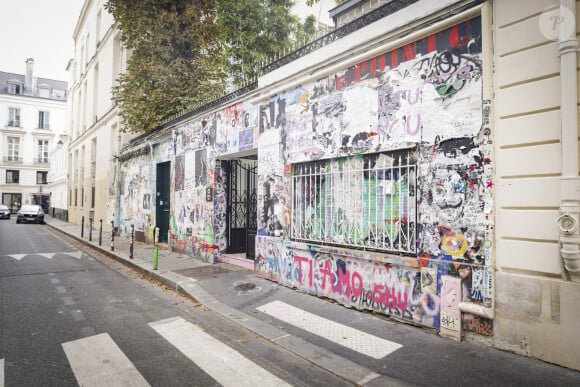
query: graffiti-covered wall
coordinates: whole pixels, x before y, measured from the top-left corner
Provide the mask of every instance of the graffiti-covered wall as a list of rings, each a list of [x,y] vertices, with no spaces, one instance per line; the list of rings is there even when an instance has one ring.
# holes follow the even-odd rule
[[[153,237],[153,230],[155,223],[155,200],[154,196],[155,188],[153,184],[154,178],[153,169],[154,165],[151,161],[149,155],[142,155],[131,159],[126,162],[121,173],[120,188],[119,219],[118,218],[119,233],[125,236],[131,234],[131,225],[133,225],[137,240],[146,240],[151,241]]]
[[[492,234],[491,160],[487,110],[488,102],[483,100],[481,19],[477,17],[417,41],[361,62],[311,83],[301,85],[273,97],[259,108],[260,150],[259,155],[260,181],[264,189],[259,199],[260,217],[265,228],[258,240],[257,274],[320,296],[329,297],[347,305],[378,311],[442,330],[458,331],[461,324],[470,331],[487,324],[474,323],[479,317],[461,314],[457,308],[460,301],[490,307],[493,294],[489,256]],[[416,238],[409,249],[401,249],[401,235]],[[397,158],[392,151],[411,149],[408,155]],[[380,250],[363,254],[353,248]],[[336,245],[335,249],[321,248],[326,244]]]
[[[172,245],[181,250],[187,251],[209,262],[217,262],[220,251],[224,251],[227,244],[225,237],[226,227],[225,223],[227,207],[225,193],[226,175],[218,159],[220,156],[248,150],[254,148],[254,138],[257,127],[257,109],[248,103],[239,103],[225,108],[206,116],[194,120],[176,129],[176,141],[175,172],[172,204],[171,229]]]
[[[270,97],[266,103],[252,104],[249,99],[191,119],[171,129],[171,138],[159,146],[164,152],[163,157],[134,157],[124,164],[121,219],[125,228],[129,221],[151,236],[152,213],[148,200],[154,193],[154,163],[165,159],[172,162],[169,238],[171,247],[215,263],[228,245],[228,176],[224,161],[257,149],[256,274],[315,295],[332,298],[345,305],[376,311],[456,335],[462,328],[488,335],[494,332],[490,321],[458,311],[461,301],[484,307],[492,307],[493,285],[490,250],[493,233],[493,215],[489,115],[489,102],[483,99],[481,18],[477,17],[411,43]]]

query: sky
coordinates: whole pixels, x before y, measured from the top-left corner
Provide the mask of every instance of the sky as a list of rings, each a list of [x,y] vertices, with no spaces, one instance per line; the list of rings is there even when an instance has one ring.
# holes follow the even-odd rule
[[[25,62],[27,58],[34,58],[34,76],[45,78],[68,81],[68,75],[66,71],[67,62],[73,57],[74,45],[72,35],[84,0],[0,0],[0,16],[2,20],[0,24],[0,71],[21,74],[25,73]]]
[[[25,74],[25,62],[27,58],[34,58],[34,75],[38,77],[68,81],[69,77],[66,71],[67,64],[74,54],[73,32],[84,0],[0,0],[0,16],[2,20],[0,24],[0,71],[19,74]],[[294,11],[304,18],[310,14],[314,14],[322,22],[326,24],[333,24],[328,15],[328,10],[336,6],[333,0],[322,0],[312,7],[305,6],[306,0],[296,0]]]
[[[319,21],[323,23],[328,25],[332,25],[332,19],[328,16],[328,11],[336,6],[335,0],[320,0],[319,3],[315,4],[311,7],[306,6],[306,0],[295,0],[295,4],[294,9],[295,13],[299,15],[303,19],[304,19],[311,14],[318,18]]]

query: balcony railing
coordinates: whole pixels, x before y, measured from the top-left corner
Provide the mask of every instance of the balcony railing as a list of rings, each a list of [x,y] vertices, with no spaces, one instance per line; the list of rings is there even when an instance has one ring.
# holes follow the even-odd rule
[[[35,158],[34,162],[37,164],[47,164],[49,163],[49,159],[47,158]]]

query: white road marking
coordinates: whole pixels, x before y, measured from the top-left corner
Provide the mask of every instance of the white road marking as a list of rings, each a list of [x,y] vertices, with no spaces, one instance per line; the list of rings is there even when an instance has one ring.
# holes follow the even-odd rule
[[[56,253],[36,253],[36,254],[44,257],[50,259],[52,259]]]
[[[126,356],[107,333],[101,334],[65,343],[62,344],[63,348],[79,385],[84,387],[93,386],[150,386],[147,382]]]
[[[80,251],[74,251],[72,252],[68,252],[46,253],[38,253],[38,252],[26,254],[19,254],[5,255],[7,256],[15,259],[19,261],[25,257],[31,255],[39,255],[46,258],[51,259],[56,255],[59,254],[67,255],[73,258],[79,259],[80,260],[84,252]]]
[[[398,349],[402,348],[401,344],[389,341],[333,321],[313,314],[279,301],[274,301],[257,308],[260,311],[278,319],[355,351],[376,359],[380,359],[388,355]]]
[[[4,359],[0,359],[0,387],[4,387]]]
[[[178,317],[151,323],[149,324],[152,328],[217,381],[225,387],[234,386],[289,386],[288,384],[256,364],[228,346],[206,333],[199,327],[188,322]]]
[[[80,260],[83,254],[83,252],[81,251],[77,251],[75,252],[61,253],[72,257]]]

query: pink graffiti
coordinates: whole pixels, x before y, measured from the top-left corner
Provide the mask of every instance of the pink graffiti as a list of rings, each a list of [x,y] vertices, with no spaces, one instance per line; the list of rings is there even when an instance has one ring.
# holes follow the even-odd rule
[[[449,279],[443,281],[443,284],[441,292],[441,311],[451,316],[456,319],[460,319],[460,314],[458,308],[461,298],[460,279]]]

